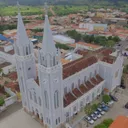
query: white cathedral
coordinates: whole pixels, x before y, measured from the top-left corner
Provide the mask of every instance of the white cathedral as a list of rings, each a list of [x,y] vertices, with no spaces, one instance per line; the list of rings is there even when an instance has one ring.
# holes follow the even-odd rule
[[[17,38],[15,44],[14,42],[15,54],[17,71],[18,75],[18,79],[22,96],[22,104],[24,109],[29,113],[36,115],[41,120],[42,120],[44,125],[50,128],[55,128],[66,122],[68,120],[75,114],[79,112],[80,110],[99,96],[100,96],[104,89],[110,90],[108,91],[111,92],[119,85],[120,85],[123,68],[123,58],[119,51],[118,55],[115,58],[110,55],[104,56],[102,49],[92,53],[92,55],[89,51],[87,55],[83,54],[86,51],[78,49],[79,50],[75,49],[76,53],[83,55],[82,57],[78,59],[68,63],[62,66],[61,59],[61,55],[60,51],[55,47],[55,43],[53,40],[52,33],[49,22],[47,13],[45,15],[44,34],[42,44],[42,49],[38,51],[38,76],[36,70],[36,65],[34,53],[33,45],[27,36],[26,32],[20,12],[19,11],[18,15]]]

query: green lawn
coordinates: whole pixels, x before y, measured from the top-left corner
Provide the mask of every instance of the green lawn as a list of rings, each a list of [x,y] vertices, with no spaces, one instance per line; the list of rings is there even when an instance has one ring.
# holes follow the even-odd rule
[[[82,11],[88,11],[88,6],[65,6],[59,5],[61,6],[54,6],[53,9],[57,15],[61,16],[62,15],[66,15],[79,12]]]
[[[56,14],[60,16],[65,15],[66,15],[79,12],[82,10],[83,11],[87,11],[88,9],[88,7],[86,6],[63,6],[59,5],[61,6],[53,6],[53,10]],[[22,15],[29,15],[40,14],[44,13],[43,11],[43,7],[41,6],[21,6],[20,8]],[[18,10],[16,6],[8,6],[4,7],[0,7],[0,14],[2,14],[4,16],[13,16],[17,15],[17,12]],[[48,13],[51,15],[51,12]]]
[[[29,15],[38,14],[42,14],[43,12],[42,13],[43,7],[42,8],[38,6],[33,7],[31,6],[21,6],[20,8],[22,15]],[[17,15],[18,10],[16,6],[10,6],[6,7],[0,7],[0,13],[5,16],[13,16]]]

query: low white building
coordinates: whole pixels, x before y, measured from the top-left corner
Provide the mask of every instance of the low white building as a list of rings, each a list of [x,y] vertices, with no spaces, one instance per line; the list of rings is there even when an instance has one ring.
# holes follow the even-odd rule
[[[53,40],[56,42],[64,44],[70,44],[75,43],[75,40],[69,37],[68,37],[61,35],[55,35],[54,37],[53,35]]]

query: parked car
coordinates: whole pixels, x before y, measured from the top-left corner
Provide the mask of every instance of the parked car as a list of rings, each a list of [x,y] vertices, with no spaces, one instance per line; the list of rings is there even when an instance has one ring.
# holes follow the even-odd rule
[[[107,105],[101,105],[102,110],[106,112],[110,109],[109,108]]]
[[[125,108],[128,109],[128,101],[125,105]]]
[[[100,112],[96,111],[94,113],[99,119],[101,116]]]
[[[97,120],[97,116],[95,114],[91,114],[91,117],[94,121]]]
[[[113,101],[117,102],[118,100],[116,97],[110,94],[109,96],[110,96]]]
[[[101,115],[104,115],[105,114],[105,110],[104,112],[101,108],[97,108],[97,111],[101,113]]]
[[[88,117],[84,117],[84,120],[88,122],[89,124],[93,124],[94,122],[94,121],[91,117],[87,116]]]
[[[114,103],[115,102],[112,101],[108,102],[108,106],[111,107]]]

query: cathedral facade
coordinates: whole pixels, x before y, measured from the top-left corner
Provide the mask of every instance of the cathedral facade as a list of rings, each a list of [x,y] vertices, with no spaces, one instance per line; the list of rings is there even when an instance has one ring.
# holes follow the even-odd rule
[[[37,115],[39,119],[43,121],[43,124],[47,125],[50,128],[55,128],[59,126],[63,123],[69,120],[74,114],[78,113],[81,109],[94,100],[100,95],[106,87],[110,92],[114,90],[118,85],[120,85],[123,68],[123,58],[119,52],[118,56],[114,58],[112,57],[104,56],[98,52],[96,57],[95,54],[89,55],[84,55],[79,59],[75,60],[64,65],[62,65],[61,60],[61,54],[60,50],[56,48],[53,39],[48,18],[48,15],[45,15],[44,33],[43,38],[42,45],[42,49],[38,51],[38,61],[37,72],[36,69],[36,65],[34,53],[33,45],[27,36],[24,25],[22,19],[20,12],[18,15],[17,39],[14,45],[15,50],[16,68],[17,66],[18,79],[22,96],[22,103],[23,107],[29,112]],[[75,53],[76,52],[82,53],[82,51],[76,49]]]

